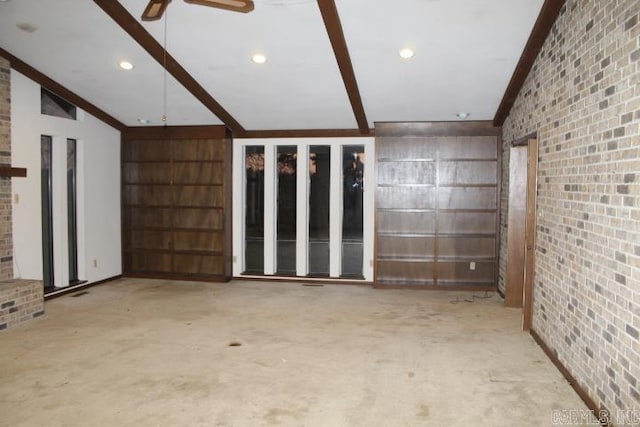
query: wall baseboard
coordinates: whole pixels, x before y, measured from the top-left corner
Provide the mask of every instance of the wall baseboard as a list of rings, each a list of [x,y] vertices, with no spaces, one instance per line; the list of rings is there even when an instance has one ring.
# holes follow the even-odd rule
[[[433,284],[425,285],[412,285],[392,284],[374,283],[374,289],[389,290],[399,289],[427,291],[448,291],[481,292],[496,292],[495,286],[491,285],[486,286],[470,285],[431,285]]]
[[[373,286],[372,282],[361,279],[348,279],[330,278],[310,277],[292,276],[242,275],[234,276],[233,280],[240,281],[278,282],[296,284],[339,285],[358,285]]]
[[[164,273],[160,272],[156,273],[152,272],[148,273],[130,273],[126,272],[121,276],[124,278],[147,279],[169,280],[180,281],[202,282],[213,283],[225,283],[233,279],[227,276],[219,275],[192,274],[176,273]]]
[[[90,283],[83,283],[76,285],[61,288],[57,291],[54,291],[44,296],[45,301],[75,292],[84,289],[100,285],[109,282],[117,280],[123,277],[122,275],[118,275],[109,278],[94,282]]]
[[[579,384],[578,382],[558,358],[556,353],[551,349],[535,331],[531,328],[530,333],[536,342],[542,349],[547,356],[561,373],[582,400],[593,413],[595,418],[598,419],[602,427],[613,427],[609,421],[609,413],[607,409],[598,406],[594,400],[589,395]]]

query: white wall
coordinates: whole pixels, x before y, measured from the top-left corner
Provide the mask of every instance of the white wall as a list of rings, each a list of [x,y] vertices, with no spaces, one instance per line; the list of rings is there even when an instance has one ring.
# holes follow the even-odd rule
[[[42,279],[42,244],[40,178],[40,135],[53,136],[54,160],[64,163],[67,157],[62,154],[67,138],[77,139],[78,268],[80,279],[94,282],[122,274],[121,255],[120,174],[120,132],[83,111],[78,110],[78,121],[40,115],[40,86],[15,70],[11,70],[11,117],[12,163],[15,167],[27,167],[27,178],[12,178],[13,212],[14,276],[27,279]],[[66,245],[62,245],[56,235],[66,235],[66,190],[62,181],[64,174],[59,174],[60,181],[54,175],[54,264],[56,268],[56,286],[61,287],[68,284],[66,269],[67,262]]]

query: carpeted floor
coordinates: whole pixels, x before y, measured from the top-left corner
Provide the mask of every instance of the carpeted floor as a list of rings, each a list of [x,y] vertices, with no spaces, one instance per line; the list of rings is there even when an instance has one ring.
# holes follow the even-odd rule
[[[299,284],[237,281],[221,284],[125,279],[91,288],[81,296],[68,295],[46,302],[46,315],[27,324],[0,333],[0,426],[379,426],[549,426],[571,411],[586,412],[586,407],[529,335],[520,331],[520,310],[506,309],[496,294],[482,300],[464,292],[376,290],[363,286],[304,286]]]

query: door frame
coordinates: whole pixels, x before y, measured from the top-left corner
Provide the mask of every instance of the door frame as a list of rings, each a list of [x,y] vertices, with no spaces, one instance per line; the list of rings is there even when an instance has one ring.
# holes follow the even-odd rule
[[[533,292],[535,268],[536,237],[538,145],[537,132],[511,142],[510,152],[509,211],[507,237],[507,273],[505,295],[505,305],[511,307],[523,307],[523,330],[527,331],[531,330],[533,310]]]

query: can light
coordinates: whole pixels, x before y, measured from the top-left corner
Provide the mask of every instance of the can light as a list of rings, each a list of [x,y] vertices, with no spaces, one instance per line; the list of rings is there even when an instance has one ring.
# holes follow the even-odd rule
[[[120,68],[121,68],[124,70],[131,70],[134,68],[133,64],[127,61],[121,61],[119,64]]]
[[[263,54],[256,54],[252,56],[252,61],[257,64],[264,64],[267,60],[266,56]]]
[[[404,59],[408,59],[412,58],[415,54],[415,53],[412,49],[408,48],[403,48],[405,49],[401,49],[399,52],[400,57]]]

